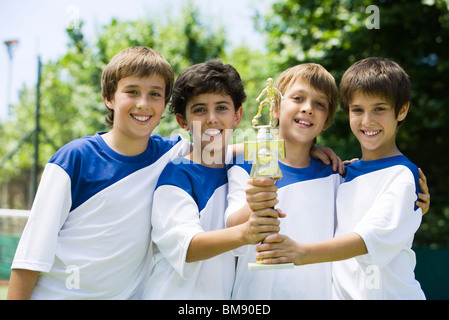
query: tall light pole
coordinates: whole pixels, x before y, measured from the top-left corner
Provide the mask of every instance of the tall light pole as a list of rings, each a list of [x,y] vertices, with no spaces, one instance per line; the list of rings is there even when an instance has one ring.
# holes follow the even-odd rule
[[[8,54],[9,60],[8,76],[7,91],[7,116],[8,118],[11,114],[11,98],[12,82],[13,71],[12,73],[13,59],[13,52],[15,47],[18,43],[18,40],[7,40],[9,41],[4,41],[4,43],[7,47]]]
[[[40,97],[41,75],[41,71],[42,65],[40,56],[38,56],[37,84],[36,87],[36,98],[35,121],[35,125],[33,145],[34,145],[34,159],[31,174],[30,199],[30,204],[32,204],[37,190],[37,181],[39,158],[39,144],[40,122]]]

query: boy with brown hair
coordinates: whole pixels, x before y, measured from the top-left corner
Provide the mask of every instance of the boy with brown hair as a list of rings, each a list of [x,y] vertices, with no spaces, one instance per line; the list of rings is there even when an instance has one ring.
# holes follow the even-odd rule
[[[132,297],[146,270],[146,262],[149,257],[150,231],[150,219],[154,188],[162,170],[168,162],[190,151],[190,144],[179,137],[164,138],[151,134],[159,122],[171,95],[174,78],[173,70],[167,61],[156,51],[147,47],[130,47],[114,56],[104,70],[102,80],[102,95],[110,113],[106,121],[113,129],[72,141],[58,150],[46,165],[32,209],[14,258],[7,299],[127,299]]]

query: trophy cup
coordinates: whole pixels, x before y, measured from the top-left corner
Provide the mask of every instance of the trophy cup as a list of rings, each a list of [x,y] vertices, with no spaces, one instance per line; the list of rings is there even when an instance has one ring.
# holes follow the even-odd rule
[[[285,157],[285,149],[283,140],[276,140],[271,129],[273,129],[273,110],[276,99],[276,95],[283,99],[281,92],[273,86],[273,78],[267,78],[267,86],[261,93],[255,101],[259,102],[261,98],[265,93],[266,97],[259,105],[258,112],[252,120],[252,127],[258,130],[256,140],[252,142],[245,142],[244,146],[245,160],[253,162],[250,174],[250,178],[265,177],[278,180],[282,177],[282,173],[279,167],[278,159]],[[248,263],[249,270],[262,270],[275,269],[294,268],[294,263],[264,265],[262,261],[257,259],[255,263]],[[269,123],[264,125],[259,124],[259,119],[262,115],[264,105],[269,107]]]

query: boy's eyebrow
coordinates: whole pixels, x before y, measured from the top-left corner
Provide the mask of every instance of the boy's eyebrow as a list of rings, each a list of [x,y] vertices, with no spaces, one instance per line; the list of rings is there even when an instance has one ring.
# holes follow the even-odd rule
[[[218,101],[214,104],[230,104],[230,102],[225,100],[221,101]]]
[[[207,105],[207,104],[203,102],[199,102],[194,104],[190,107],[192,108],[198,106],[203,106]],[[222,101],[218,101],[214,103],[215,105],[224,104],[229,104],[231,103],[225,100]]]
[[[380,102],[374,103],[373,106],[386,105],[384,104],[389,105],[389,103],[388,102],[384,102],[382,101]]]
[[[372,106],[388,105],[390,104],[388,102],[380,101],[381,102],[377,102],[373,104],[370,105]],[[349,104],[349,107],[359,107],[362,105],[356,104]]]
[[[141,86],[137,84],[129,84],[124,87],[125,89],[132,88],[140,88]],[[152,89],[163,90],[165,89],[160,86],[154,85],[149,87]]]
[[[292,91],[292,93],[302,93],[300,94],[308,93],[308,91],[306,90],[301,89],[297,89],[297,90]],[[319,92],[317,92],[319,97],[320,98],[328,100],[328,96],[327,98],[326,94]]]

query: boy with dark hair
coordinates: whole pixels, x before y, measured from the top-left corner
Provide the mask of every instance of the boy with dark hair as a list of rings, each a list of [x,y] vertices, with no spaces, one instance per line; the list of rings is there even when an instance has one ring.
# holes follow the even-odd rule
[[[247,244],[256,244],[271,232],[278,232],[277,219],[253,215],[246,223],[230,228],[225,228],[224,213],[226,208],[227,182],[227,171],[225,162],[231,130],[239,124],[242,116],[242,104],[246,97],[241,79],[237,71],[230,65],[224,65],[219,59],[195,65],[184,70],[179,76],[175,84],[170,111],[175,115],[180,126],[191,134],[193,142],[193,151],[184,157],[168,164],[162,173],[155,190],[152,214],[152,235],[154,256],[150,268],[149,278],[144,287],[142,298],[147,299],[230,299],[235,273],[235,256],[229,251]]]

